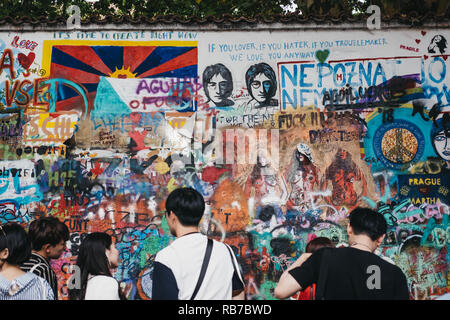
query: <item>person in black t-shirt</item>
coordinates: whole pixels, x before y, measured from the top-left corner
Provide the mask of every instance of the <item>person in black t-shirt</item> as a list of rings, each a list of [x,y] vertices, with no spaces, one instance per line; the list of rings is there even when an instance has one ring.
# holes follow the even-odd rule
[[[350,214],[349,218],[350,222],[347,228],[349,247],[341,248],[321,248],[313,254],[304,254],[283,273],[275,290],[275,297],[281,299],[287,298],[296,292],[316,283],[316,299],[345,299],[380,300],[409,299],[409,293],[406,278],[401,269],[373,253],[381,244],[386,234],[387,224],[382,214],[367,208],[356,208]]]

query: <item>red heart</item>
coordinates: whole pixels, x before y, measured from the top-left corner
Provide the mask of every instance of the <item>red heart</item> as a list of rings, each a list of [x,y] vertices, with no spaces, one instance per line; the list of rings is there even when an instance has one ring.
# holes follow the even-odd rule
[[[428,58],[428,56],[426,55],[424,55],[424,59],[427,60]]]
[[[424,35],[428,32],[424,31],[421,31],[422,36],[426,36]]]
[[[420,39],[415,39],[415,41],[418,45],[421,41]]]
[[[21,53],[18,54],[18,59],[21,66],[26,70],[30,67],[33,62],[35,58],[35,54],[34,52],[30,52],[27,57],[25,54]]]

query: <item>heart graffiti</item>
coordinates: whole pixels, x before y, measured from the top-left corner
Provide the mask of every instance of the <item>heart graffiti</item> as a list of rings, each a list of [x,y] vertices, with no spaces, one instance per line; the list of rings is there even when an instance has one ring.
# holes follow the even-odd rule
[[[25,54],[21,53],[18,54],[18,60],[21,66],[26,70],[29,68],[34,61],[35,57],[35,53],[34,52],[30,52],[27,57]]]
[[[327,49],[323,50],[320,50],[316,51],[315,55],[318,60],[320,63],[324,63],[328,57],[330,53],[331,52]]]

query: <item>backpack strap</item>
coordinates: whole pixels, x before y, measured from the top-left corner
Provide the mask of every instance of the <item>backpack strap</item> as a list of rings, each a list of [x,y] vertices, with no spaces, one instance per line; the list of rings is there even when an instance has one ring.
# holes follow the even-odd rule
[[[225,244],[230,254],[232,263],[234,268],[234,270],[237,274],[240,280],[244,286],[245,288],[245,283],[243,279],[240,271],[239,268],[236,267],[236,263],[234,254],[231,248],[226,244]]]
[[[42,277],[38,277],[40,281],[42,290],[42,297],[41,295],[42,299],[40,300],[47,300],[46,291],[46,289],[44,281],[45,281]]]
[[[39,263],[37,263],[39,264],[35,264],[28,272],[33,273],[34,273],[34,272],[37,268],[38,267],[45,264]]]
[[[38,275],[35,275],[38,277],[41,284],[42,292],[42,299],[40,300],[47,300],[46,290],[45,283],[44,284],[45,279]],[[37,264],[35,264],[29,271],[30,273],[34,273],[34,271],[40,266],[45,264],[39,263]]]
[[[204,278],[209,262],[213,245],[213,240],[208,238],[208,240],[204,258],[201,269],[198,281],[194,290],[193,294],[190,299],[190,300],[194,300],[200,288]]]

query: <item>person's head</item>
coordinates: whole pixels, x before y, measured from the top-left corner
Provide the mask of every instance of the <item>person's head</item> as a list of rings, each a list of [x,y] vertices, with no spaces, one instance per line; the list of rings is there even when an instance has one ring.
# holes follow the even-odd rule
[[[306,165],[314,162],[313,161],[313,160],[310,148],[309,147],[309,146],[303,143],[301,143],[297,145],[297,147],[295,153],[296,158],[300,164]]]
[[[355,242],[355,237],[362,236],[368,237],[373,242],[378,246],[381,244],[387,231],[387,224],[384,216],[380,213],[374,210],[367,208],[358,207],[351,211],[349,218],[349,224],[347,228],[347,231],[350,243]]]
[[[178,188],[171,192],[167,198],[165,206],[166,210],[167,220],[171,231],[175,236],[175,229],[178,224],[185,227],[197,227],[204,213],[205,207],[205,202],[203,197],[197,190],[190,188]]]
[[[86,269],[91,275],[111,275],[110,269],[118,267],[119,259],[119,253],[114,244],[110,235],[102,232],[94,232],[87,235],[81,243],[78,254],[77,263],[82,269]]]
[[[81,274],[81,288],[76,288],[70,291],[69,295],[71,299],[83,299],[85,294],[88,279],[89,275],[99,275],[112,276],[111,269],[118,267],[119,261],[119,252],[115,246],[115,244],[112,240],[111,236],[106,233],[100,232],[94,232],[87,235],[82,241],[79,250],[76,265],[80,268]]]
[[[272,68],[268,64],[264,63],[260,63],[251,66],[247,71],[245,76],[247,89],[253,99],[257,101],[262,104],[268,103],[273,96],[275,95],[277,87],[276,75]]]
[[[69,239],[69,230],[66,225],[54,217],[43,217],[30,223],[28,231],[33,250],[40,253],[49,259],[58,259],[64,251],[66,247],[66,243]]]
[[[334,244],[329,238],[325,237],[316,237],[308,243],[305,249],[305,252],[308,253],[313,253],[319,249],[322,248],[326,247],[335,248],[335,246]]]
[[[345,160],[348,156],[348,152],[347,151],[343,149],[339,149],[337,155],[341,160]]]
[[[20,225],[16,223],[11,223],[4,225],[0,225],[0,266],[2,266],[5,262],[11,265],[18,266],[20,265],[29,259],[31,255],[31,244],[28,236],[24,228]]]
[[[219,106],[226,102],[227,98],[231,96],[233,89],[233,84],[232,75],[229,69],[222,64],[217,64],[206,67],[203,73],[203,81],[205,94],[209,100]]]
[[[432,39],[428,48],[428,52],[431,53],[438,53],[437,51],[442,54],[445,53],[447,46],[447,40],[441,35],[435,35]]]
[[[448,125],[450,119],[448,119],[448,115],[434,121],[434,124],[431,133],[432,142],[436,153],[445,161],[450,161],[450,128]]]
[[[271,161],[270,162],[270,157],[268,154],[267,150],[261,149],[259,149],[257,153],[257,164],[261,166],[262,167],[266,167],[270,165]]]

